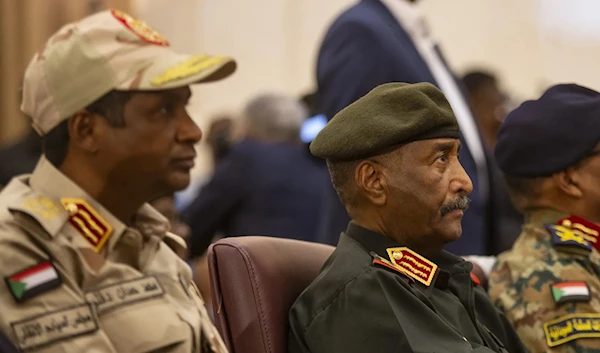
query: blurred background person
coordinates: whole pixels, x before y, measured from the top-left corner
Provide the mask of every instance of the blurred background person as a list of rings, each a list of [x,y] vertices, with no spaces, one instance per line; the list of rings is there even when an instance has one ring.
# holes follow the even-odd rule
[[[496,231],[490,241],[495,254],[505,251],[510,249],[520,233],[523,217],[514,206],[510,198],[505,181],[492,153],[496,144],[497,135],[501,124],[514,105],[508,94],[504,92],[496,75],[486,70],[472,70],[464,74],[462,80],[467,93],[467,97],[481,136],[485,145],[489,165],[491,182],[498,191],[494,194],[490,204],[491,212],[494,216],[493,220],[496,227]],[[493,259],[484,260],[480,258],[478,262],[486,274],[489,274],[493,265]],[[478,260],[474,256],[470,260]]]
[[[191,227],[190,256],[194,258],[204,254],[216,233],[221,233],[225,236],[262,235],[314,241],[321,213],[322,198],[328,177],[327,172],[322,163],[317,163],[307,152],[300,140],[300,128],[308,116],[306,108],[293,98],[279,94],[264,94],[250,101],[244,109],[242,119],[243,140],[235,145],[216,168],[211,180],[202,188],[196,198],[183,213],[183,220]]]
[[[31,173],[34,169],[42,153],[42,146],[41,139],[34,129],[30,128],[25,136],[13,143],[0,149],[0,188],[8,183],[13,177],[24,174]]]
[[[458,241],[448,244],[446,250],[459,255],[485,255],[494,253],[492,238],[496,236],[492,221],[490,202],[494,190],[484,147],[468,104],[454,75],[443,56],[427,25],[425,18],[416,4],[418,0],[365,0],[359,2],[341,14],[330,27],[321,45],[318,56],[317,73],[319,110],[330,119],[343,108],[352,103],[378,85],[389,82],[405,82],[409,83],[430,82],[441,89],[450,103],[461,128],[461,163],[473,182],[473,191],[470,195],[472,202],[462,221],[463,233]],[[334,189],[329,187],[326,217],[320,229],[321,241],[334,245],[350,220],[344,208],[337,198]]]
[[[214,167],[216,167],[226,156],[230,152],[233,142],[233,129],[234,117],[228,114],[220,114],[213,118],[206,134],[206,141],[208,144]]]
[[[501,124],[508,113],[508,105],[509,101],[507,96],[501,89],[498,81],[495,75],[489,71],[481,70],[468,71],[463,77],[462,80],[467,92],[469,102],[479,128],[480,134],[488,150],[493,152],[496,142],[497,134]]]

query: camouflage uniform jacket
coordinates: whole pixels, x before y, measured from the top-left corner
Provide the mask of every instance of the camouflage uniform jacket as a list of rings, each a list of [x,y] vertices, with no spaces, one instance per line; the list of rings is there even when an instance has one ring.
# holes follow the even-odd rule
[[[594,247],[598,234],[596,225],[581,219],[589,227],[583,227],[578,223],[571,223],[566,219],[570,216],[551,210],[538,210],[528,214],[521,234],[511,250],[500,254],[490,277],[490,296],[494,303],[503,310],[525,344],[533,352],[600,352],[600,259],[600,255]]]

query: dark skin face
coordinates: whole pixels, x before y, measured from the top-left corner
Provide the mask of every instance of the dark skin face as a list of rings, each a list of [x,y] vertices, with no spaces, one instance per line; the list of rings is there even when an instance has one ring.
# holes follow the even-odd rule
[[[196,154],[194,146],[202,138],[202,132],[187,113],[186,107],[191,96],[189,87],[153,92],[136,92],[124,106],[125,127],[112,127],[105,118],[85,111],[78,112],[69,122],[69,129],[71,140],[67,157],[61,169],[120,219],[127,220],[144,203],[161,195],[186,188],[190,182],[190,171],[193,166]]]
[[[409,247],[426,256],[433,255],[440,251],[444,245],[459,238],[462,232],[461,220],[468,203],[466,196],[472,191],[472,183],[458,160],[460,145],[459,139],[441,138],[413,142],[403,146],[388,154],[364,160],[356,167],[355,180],[362,204],[354,219],[358,224],[387,236],[401,244]]]

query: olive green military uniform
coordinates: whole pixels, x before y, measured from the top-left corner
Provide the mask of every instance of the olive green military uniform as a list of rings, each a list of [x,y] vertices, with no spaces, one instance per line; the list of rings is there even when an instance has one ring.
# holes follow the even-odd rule
[[[177,257],[172,249],[185,245],[181,238],[168,232],[169,222],[148,204],[140,209],[131,225],[123,224],[43,158],[32,175],[15,179],[0,193],[0,265],[6,284],[0,287],[0,328],[23,350],[41,352],[226,352],[224,345],[210,320],[201,297],[191,280],[191,272],[186,263]]]
[[[390,239],[351,223],[318,277],[297,300],[290,313],[290,353],[373,352],[508,352],[517,353],[526,351],[508,321],[490,302],[484,290],[478,287],[470,275],[472,264],[444,251],[431,260],[439,268],[433,273],[431,282],[428,286],[390,264],[396,259],[388,254],[388,249],[403,248]],[[418,255],[405,250],[402,259],[410,255],[417,261],[424,261]],[[414,268],[425,270],[410,259]]]
[[[511,250],[500,255],[490,277],[490,296],[497,306],[503,309],[526,345],[534,352],[600,352],[600,253],[591,245],[597,242],[598,228],[581,220],[579,224],[569,219],[569,215],[550,210],[538,210],[527,215],[523,231]]]
[[[381,234],[361,227],[352,222],[341,237],[337,247],[314,282],[301,294],[290,310],[290,328],[289,343],[290,353],[435,352],[508,352],[517,353],[526,351],[514,330],[503,315],[495,307],[470,273],[473,265],[443,250],[429,259]],[[379,86],[335,116],[319,134],[310,146],[312,153],[331,162],[360,160],[396,149],[402,144],[420,140],[440,138],[459,138],[458,123],[443,93],[429,83],[412,84],[390,83]]]

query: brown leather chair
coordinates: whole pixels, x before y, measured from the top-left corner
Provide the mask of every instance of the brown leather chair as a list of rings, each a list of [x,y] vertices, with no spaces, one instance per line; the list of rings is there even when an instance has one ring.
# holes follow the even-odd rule
[[[287,239],[256,236],[239,237],[222,239],[211,245],[208,251],[208,258],[216,325],[224,341],[231,353],[287,353],[288,312],[297,297],[317,275],[321,267],[333,251],[332,246]]]

